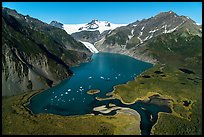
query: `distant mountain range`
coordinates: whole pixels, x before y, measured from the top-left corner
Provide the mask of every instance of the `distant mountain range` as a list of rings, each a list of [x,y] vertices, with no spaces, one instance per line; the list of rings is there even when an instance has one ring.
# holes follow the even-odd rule
[[[144,46],[153,39],[161,35],[165,35],[173,33],[178,33],[183,35],[181,36],[186,36],[191,35],[195,36],[196,35],[200,37],[202,36],[202,30],[201,26],[196,24],[194,21],[189,18],[185,16],[179,16],[175,13],[171,11],[167,12],[162,12],[155,16],[148,19],[144,19],[140,21],[137,21],[126,26],[120,27],[117,28],[112,31],[102,39],[94,44],[96,48],[100,51],[113,52],[124,54],[150,62],[155,62],[156,60],[148,55],[147,55],[149,51],[144,49],[149,49]]]
[[[147,55],[149,51],[144,51],[146,44],[152,39],[158,36],[165,34],[176,33],[180,33],[184,36],[191,35],[196,35],[200,37],[202,36],[202,25],[198,25],[195,21],[186,16],[180,16],[176,14],[176,13],[172,11],[162,12],[155,16],[150,18],[141,20],[142,21],[136,20],[138,21],[128,24],[113,24],[109,22],[94,20],[86,24],[82,24],[68,25],[64,24],[63,29],[77,40],[77,41],[88,42],[99,51],[118,53],[125,54],[146,61],[151,62],[155,62],[158,60]]]
[[[108,34],[112,30],[113,30],[118,27],[128,25],[126,24],[114,24],[110,22],[106,21],[101,21],[94,19],[88,23],[80,24],[63,24],[62,26],[62,23],[56,21],[52,21],[50,24],[50,25],[63,29],[69,34],[73,36],[76,40],[81,40],[81,41],[93,43],[99,40]]]
[[[48,24],[27,15],[25,16],[18,13],[14,10],[2,7],[2,92],[2,96],[13,95],[23,92],[34,90],[45,89],[72,75],[73,72],[68,68],[70,67],[89,60],[92,53],[97,53],[98,51],[123,54],[145,61],[153,63],[167,63],[171,64],[180,63],[191,65],[200,65],[202,62],[202,25],[197,25],[195,21],[185,16],[180,16],[172,11],[162,12],[155,16],[148,19],[145,19],[128,24],[114,24],[106,21],[92,20],[91,22],[84,24],[69,25],[54,21]]]

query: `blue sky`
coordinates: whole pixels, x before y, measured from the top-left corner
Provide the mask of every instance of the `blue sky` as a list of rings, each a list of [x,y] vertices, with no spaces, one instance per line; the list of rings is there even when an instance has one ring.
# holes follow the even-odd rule
[[[85,23],[89,22],[93,19],[95,19],[112,22],[113,23],[130,23],[135,21],[140,20],[154,16],[160,12],[165,12],[171,10],[175,12],[179,15],[183,15],[188,16],[195,21],[200,24],[202,24],[202,2],[3,2],[2,5],[9,8],[14,9],[18,12],[24,15],[28,15],[32,17],[37,18],[44,22],[49,23],[53,20],[55,20],[65,24]]]

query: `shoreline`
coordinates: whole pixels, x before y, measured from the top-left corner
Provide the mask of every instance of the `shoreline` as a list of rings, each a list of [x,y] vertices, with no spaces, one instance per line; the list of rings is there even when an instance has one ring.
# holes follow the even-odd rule
[[[48,115],[52,116],[53,115],[65,117],[73,117],[86,116],[90,116],[88,115],[96,116],[93,114],[89,114],[79,115],[75,115],[65,116],[56,114],[48,113],[44,113],[34,114],[31,109],[28,108],[27,105],[30,104],[32,97],[33,97],[49,89],[49,88],[47,89],[41,89],[37,91],[34,91],[34,93],[24,93],[26,94],[22,97],[25,98],[21,101],[24,101],[19,104],[20,105],[21,105],[26,109],[24,110],[29,112],[29,115],[34,116]],[[138,100],[143,98],[138,98],[134,101],[130,103],[128,103],[124,102],[122,98],[117,95],[118,96],[114,95],[116,96],[109,97],[108,100],[110,99],[119,99],[122,103],[127,105],[135,103]],[[81,64],[82,63],[86,63],[90,61],[92,61],[92,57],[91,60],[90,60],[86,62],[82,62],[79,64],[77,65],[80,66]],[[110,96],[111,94],[112,96],[115,89],[115,87],[114,85],[114,90],[110,92]],[[59,81],[57,85],[54,86],[60,85],[59,84],[63,81],[67,79],[65,79],[60,81]],[[102,100],[106,100],[108,99],[103,98],[105,99],[99,99],[95,98],[100,101]],[[129,113],[125,111],[121,113],[128,114],[129,114]],[[138,113],[138,115],[140,118],[141,120],[141,117]],[[136,77],[133,78],[136,79],[139,75]],[[140,75],[145,72],[145,71],[140,74]],[[119,114],[118,113],[118,110],[117,113],[115,115]],[[141,60],[141,61],[145,62],[142,60]],[[69,79],[71,77],[70,75]],[[114,53],[117,54],[119,53]],[[123,55],[125,54],[120,54]],[[73,66],[76,67],[78,66]],[[129,82],[128,80],[127,83]],[[112,54],[114,54],[113,52]],[[127,56],[126,54],[125,56]],[[147,63],[149,63],[148,61]],[[145,96],[144,98],[146,98]]]
[[[94,95],[101,92],[99,91],[101,90],[95,89],[90,89],[92,90],[88,90],[86,93],[90,95]]]
[[[140,61],[151,64],[154,66],[154,65],[158,64],[158,63],[157,59],[156,61],[151,61],[139,58],[131,55],[120,53],[116,52],[118,53],[113,52],[101,51],[97,52],[100,53],[106,53],[117,54],[127,56]],[[93,53],[96,54],[98,53]]]
[[[108,93],[110,97],[110,95],[111,95],[115,97],[115,98],[120,100],[123,104],[127,104],[128,105],[133,104],[139,99],[145,99],[143,98],[138,98],[136,99],[132,102],[128,103],[123,101],[122,97],[121,97],[115,93],[114,93],[117,86],[124,85],[122,84],[117,84],[119,85],[116,85],[113,87],[113,91],[112,91]],[[150,69],[152,68],[150,68],[146,70],[135,77],[134,76],[134,80],[130,80],[125,83],[126,84],[130,83],[129,82],[137,80],[137,78],[141,76],[143,74]],[[158,94],[160,93],[157,92],[153,92]],[[156,63],[154,66],[157,65]]]

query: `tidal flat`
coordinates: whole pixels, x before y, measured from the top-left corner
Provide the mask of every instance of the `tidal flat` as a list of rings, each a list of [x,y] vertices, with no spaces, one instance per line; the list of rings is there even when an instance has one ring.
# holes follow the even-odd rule
[[[171,100],[168,104],[171,108],[172,112],[170,113],[159,112],[157,122],[153,125],[151,134],[168,135],[196,135],[202,133],[202,81],[199,81],[196,85],[193,81],[186,79],[190,76],[192,79],[201,78],[202,76],[195,68],[196,73],[184,73],[178,69],[180,68],[170,66],[163,64],[158,64],[152,68],[148,69],[145,73],[140,75],[133,80],[128,82],[125,84],[118,85],[114,87],[114,91],[112,92],[112,96],[118,99],[127,104],[131,104],[139,100],[143,101],[148,102],[150,97],[155,95],[159,95],[163,98]],[[155,74],[154,71],[159,71],[164,72],[161,74]],[[141,76],[146,75],[152,76],[147,79]],[[185,101],[192,102],[188,105],[184,104]],[[166,74],[166,78],[161,76]],[[159,102],[160,106],[164,103]],[[186,84],[181,84],[180,82],[184,83]],[[158,101],[152,103],[158,103]]]
[[[29,101],[30,97],[37,93],[42,91],[34,91],[32,92],[26,93],[12,97],[4,98],[2,102],[3,103],[2,108],[2,134],[5,135],[108,135],[139,135],[140,133],[140,120],[139,116],[129,113],[121,111],[115,115],[111,116],[98,115],[96,116],[92,114],[83,115],[79,116],[63,116],[52,114],[32,114],[24,105]]]
[[[190,76],[177,70],[175,70],[172,74],[169,67],[156,66],[143,73],[149,75],[153,75],[153,72],[162,68],[163,73],[168,77],[163,77],[158,74],[148,80],[140,76],[136,77],[134,81],[130,81],[125,84],[116,86],[113,92],[109,93],[110,96],[120,99],[123,103],[130,104],[139,101],[148,102],[154,95],[154,99],[151,103],[162,105],[162,102],[158,102],[155,98],[161,97],[172,101],[167,102],[163,102],[163,106],[166,103],[172,108],[172,113],[159,112],[157,122],[152,126],[151,134],[173,134],[201,134],[202,128],[201,123],[202,119],[201,105],[201,101],[200,97],[202,92],[201,87],[201,82],[199,82],[197,86],[186,78]],[[140,117],[126,112],[124,110],[114,115],[106,115],[98,114],[100,115],[89,114],[78,116],[63,116],[51,114],[32,114],[25,106],[25,105],[33,95],[40,93],[41,91],[33,91],[35,92],[24,93],[24,94],[6,98],[3,98],[3,112],[2,116],[3,130],[3,134],[67,134],[71,135],[78,134],[99,134],[103,135],[106,134],[137,135],[141,134],[140,123]],[[129,90],[128,92],[131,96],[125,94],[128,86],[135,90]],[[184,103],[184,101],[192,102],[187,107]],[[192,78],[199,77],[198,75],[190,74]],[[187,84],[185,85],[180,84],[181,80]],[[119,90],[122,85],[123,92]],[[169,85],[174,83],[175,87]],[[157,83],[164,83],[159,85],[159,88]],[[176,120],[180,122],[171,122]],[[182,89],[177,87],[182,86]],[[179,89],[180,94],[177,93]],[[127,85],[124,88],[123,85]]]
[[[114,86],[114,91],[107,93],[109,98],[104,98],[96,97],[99,102],[114,100],[120,100],[122,104],[126,105],[128,107],[135,103],[140,102],[146,103],[147,108],[151,104],[162,106],[169,106],[172,111],[168,113],[164,112],[158,112],[158,118],[154,119],[149,129],[150,135],[160,135],[167,134],[165,135],[188,134],[201,134],[202,130],[202,111],[201,107],[202,97],[201,99],[202,91],[202,79],[199,71],[193,70],[195,72],[190,74],[182,72],[177,67],[173,67],[163,64],[158,64],[142,73],[133,80],[126,83]],[[54,134],[61,134],[74,135],[78,134],[89,135],[113,135],[137,135],[141,134],[141,118],[139,115],[131,114],[129,110],[117,110],[115,115],[106,115],[100,114],[96,115],[92,113],[83,115],[69,116],[62,116],[55,114],[48,114],[44,113],[34,114],[26,107],[31,97],[32,97],[44,91],[34,91],[11,97],[3,98],[2,107],[3,115],[2,113],[3,134]],[[119,107],[109,102],[109,107],[115,107],[114,110]],[[196,85],[193,80],[189,80],[189,78],[199,81]],[[150,78],[143,78],[144,74],[150,76]],[[150,114],[150,122],[154,116]],[[187,105],[183,102],[191,102]],[[146,108],[141,108],[146,112]],[[88,95],[92,97],[96,95]],[[154,73],[156,72],[163,72],[161,73]],[[105,112],[110,110],[106,109]],[[176,121],[178,122],[171,122]]]

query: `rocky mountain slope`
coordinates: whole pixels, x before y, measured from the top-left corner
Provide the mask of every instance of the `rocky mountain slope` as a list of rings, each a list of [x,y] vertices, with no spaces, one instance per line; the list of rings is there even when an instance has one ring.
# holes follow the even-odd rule
[[[73,73],[69,67],[80,63],[88,60],[91,54],[89,50],[81,43],[75,40],[63,30],[49,25],[31,17],[22,15],[13,10],[6,8],[2,8],[2,96],[6,96],[13,95],[23,92],[47,88],[72,75]]]
[[[101,26],[97,24],[102,24],[107,27],[112,24],[107,25],[108,22],[101,22],[97,20],[94,20],[87,24],[79,25],[74,25],[74,28],[64,27],[67,33],[71,33],[72,36],[78,41],[86,42],[93,47],[95,47],[98,51],[116,53],[124,54],[147,62],[155,63],[158,61],[151,53],[151,48],[146,47],[152,40],[154,38],[161,35],[170,36],[165,34],[170,34],[174,32],[178,34],[179,36],[187,38],[189,35],[195,36],[202,37],[202,25],[198,25],[195,21],[186,16],[178,15],[172,11],[162,12],[155,16],[150,18],[141,20],[141,21],[137,20],[136,22],[131,23],[127,25],[117,26],[113,29],[105,29],[102,31],[98,30]]]
[[[156,62],[157,60],[149,55],[148,54],[146,45],[151,39],[163,34],[165,35],[166,34],[174,32],[182,34],[182,36],[192,35],[196,35],[200,37],[202,36],[202,30],[201,26],[196,24],[196,22],[195,22],[188,17],[184,16],[180,16],[175,13],[171,11],[167,12],[162,12],[155,16],[148,19],[144,19],[140,21],[137,21],[126,26],[119,27],[115,29],[100,41],[96,42],[94,46],[100,51],[118,53],[125,54],[145,61],[152,62]]]
[[[49,24],[51,25],[58,28],[63,29],[64,29],[63,26],[63,24],[59,22],[55,21],[53,21]]]

